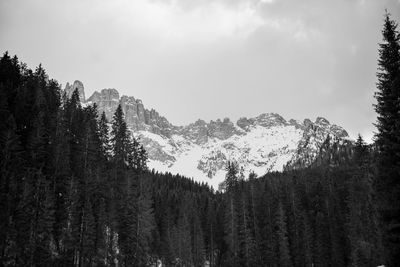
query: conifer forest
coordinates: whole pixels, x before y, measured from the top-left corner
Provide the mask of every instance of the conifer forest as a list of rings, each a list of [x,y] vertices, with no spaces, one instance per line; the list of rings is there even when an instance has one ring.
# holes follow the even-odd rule
[[[286,166],[283,172],[271,172],[259,177],[253,172],[246,178],[237,162],[231,160],[226,168],[226,178],[219,191],[184,176],[158,172],[147,167],[147,152],[127,126],[121,106],[117,108],[111,121],[97,111],[96,105],[81,105],[78,91],[67,97],[56,80],[49,77],[43,65],[31,69],[16,57],[4,51],[0,61],[0,266],[249,266],[400,266],[400,37],[397,22],[386,13],[382,29],[382,41],[377,48],[377,83],[375,91],[376,105],[372,106],[377,115],[375,138],[373,144],[367,144],[360,135],[357,140],[338,144],[327,139],[313,165],[300,167]]]

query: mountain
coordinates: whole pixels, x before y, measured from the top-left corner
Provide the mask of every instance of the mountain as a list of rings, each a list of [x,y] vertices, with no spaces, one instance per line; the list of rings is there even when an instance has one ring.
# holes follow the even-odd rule
[[[104,89],[99,92],[94,92],[86,101],[82,82],[75,81],[72,86],[68,84],[64,89],[67,95],[71,95],[74,89],[78,89],[81,100],[86,105],[97,104],[100,113],[105,112],[107,119],[111,122],[113,114],[118,105],[121,104],[128,127],[144,146],[148,153],[149,159],[148,167],[163,172],[177,173],[193,178],[198,181],[205,182],[217,189],[219,185],[225,178],[225,167],[228,160],[236,160],[243,169],[242,173],[246,176],[253,170],[258,176],[273,171],[282,171],[285,166],[295,166],[301,162],[302,166],[310,165],[316,158],[324,141],[330,136],[332,140],[348,140],[349,136],[342,127],[330,123],[325,118],[319,117],[313,122],[308,119],[298,121],[292,119],[288,121],[278,114],[274,113],[266,113],[253,118],[240,118],[237,122],[233,122],[228,118],[207,122],[200,120],[185,126],[175,126],[153,109],[146,109],[141,100],[130,96],[120,96],[116,89]]]

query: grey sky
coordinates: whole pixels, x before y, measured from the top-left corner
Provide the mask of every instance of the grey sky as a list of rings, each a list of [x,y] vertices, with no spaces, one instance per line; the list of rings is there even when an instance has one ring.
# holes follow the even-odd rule
[[[372,107],[376,78],[378,41],[380,42],[384,11],[386,7],[396,21],[400,21],[400,0],[337,0],[333,1],[307,0],[103,0],[71,0],[65,1],[45,0],[0,0],[0,52],[7,50],[12,54],[16,54],[32,68],[42,63],[50,75],[61,83],[72,82],[77,79],[84,83],[87,95],[102,88],[117,88],[121,93],[141,98],[147,108],[154,108],[176,125],[188,124],[199,118],[206,120],[228,117],[235,120],[242,116],[252,117],[267,112],[276,112],[287,118],[301,119],[322,116],[348,130],[353,138],[359,131],[368,139],[372,136],[375,114]]]

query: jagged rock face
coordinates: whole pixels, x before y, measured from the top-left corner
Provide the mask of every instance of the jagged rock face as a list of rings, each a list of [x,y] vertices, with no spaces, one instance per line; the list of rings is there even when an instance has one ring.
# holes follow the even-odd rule
[[[253,118],[248,119],[244,117],[239,119],[237,122],[237,126],[246,131],[247,131],[253,126],[257,125],[268,128],[271,127],[284,126],[293,125],[300,128],[304,126],[299,122],[293,119],[289,120],[289,122],[284,119],[283,117],[278,114],[274,113],[265,113]]]
[[[66,85],[64,89],[64,91],[67,97],[70,98],[75,90],[78,89],[79,97],[81,102],[85,102],[86,101],[85,96],[84,87],[82,82],[77,80],[71,85],[68,82]]]
[[[204,156],[199,160],[197,168],[202,171],[206,174],[208,178],[212,179],[220,169],[225,169],[227,164],[227,159],[225,154],[219,150],[214,150],[209,154]]]
[[[156,137],[150,135],[150,136],[144,134],[140,134],[136,136],[140,142],[143,146],[148,154],[149,155],[151,155],[151,160],[165,163],[166,164],[174,164],[172,163],[176,161],[176,158],[172,155],[166,151],[164,151],[164,147],[158,142]]]
[[[173,132],[175,127],[174,127],[169,123],[167,119],[159,115],[159,113],[153,109],[149,110],[151,111],[145,109],[145,118],[146,124],[150,125],[151,126],[150,131],[153,133],[155,133],[163,136],[170,137],[172,132]]]
[[[292,168],[310,166],[317,157],[320,150],[328,136],[336,140],[348,140],[348,134],[342,127],[332,124],[324,118],[319,117],[313,122],[307,118],[303,122],[295,120],[286,120],[277,113],[266,113],[253,118],[241,118],[236,122],[232,122],[228,118],[207,122],[199,120],[186,126],[175,126],[153,109],[147,110],[141,100],[126,96],[119,97],[118,91],[114,89],[104,89],[99,92],[94,92],[85,104],[91,104],[96,103],[100,112],[104,112],[110,122],[119,103],[124,111],[126,123],[146,149],[149,159],[148,165],[155,170],[181,174],[209,184],[217,189],[219,183],[225,179],[225,170],[228,160],[236,160],[245,170],[245,175],[252,171],[259,175],[272,171],[280,171],[289,166]]]
[[[234,123],[229,120],[229,118],[225,118],[224,120],[217,119],[216,121],[210,121],[210,123],[206,123],[206,122],[202,120],[198,120],[194,123],[188,125],[176,131],[179,135],[180,134],[184,136],[195,143],[199,145],[204,144],[211,139],[216,138],[220,140],[225,140],[236,134],[236,135],[240,135],[244,133],[239,128],[235,127]]]
[[[346,130],[345,130],[341,127],[333,124],[333,125],[330,126],[330,130],[334,135],[335,136],[339,138],[347,138],[349,136]]]
[[[331,140],[344,140],[348,138],[348,134],[342,127],[335,125],[331,125],[328,120],[319,116],[313,124],[309,119],[304,120],[304,130],[303,135],[301,139],[298,144],[298,148],[295,155],[291,159],[287,164],[287,168],[295,168],[307,166],[311,165],[317,157],[321,147],[328,137],[329,136]]]
[[[255,122],[256,124],[264,127],[283,126],[288,125],[288,124],[284,118],[278,114],[274,113],[269,113],[265,114],[262,114],[255,118]]]
[[[120,104],[125,116],[126,123],[129,128],[135,131],[149,131],[153,133],[166,136],[170,136],[174,127],[163,117],[158,114],[154,109],[150,110],[146,110],[141,100],[133,97],[123,95],[120,99],[119,92],[115,89],[103,89],[99,92],[95,91],[92,96],[88,99],[87,103],[91,104],[95,103],[98,107],[99,113],[105,112],[107,120],[111,122],[115,111],[119,104]]]
[[[254,124],[254,120],[248,119],[245,117],[240,118],[237,122],[238,127],[239,127],[244,130],[247,131],[248,131],[250,126]]]
[[[144,130],[146,128],[143,126],[143,122],[140,121],[138,115],[138,105],[134,97],[130,97],[123,95],[125,96],[122,96],[119,102],[123,111],[125,116],[125,120],[128,126],[132,128],[137,130],[138,129]]]
[[[213,138],[213,137],[217,138],[221,140],[225,140],[236,134],[241,134],[241,133],[228,118],[225,118],[222,122],[219,118],[214,122],[215,121],[211,121],[208,126],[208,132],[210,137]]]
[[[94,103],[97,105],[99,113],[100,114],[104,112],[108,121],[111,121],[114,113],[119,103],[119,92],[115,89],[102,89],[100,93],[96,91],[93,94],[88,100],[89,103]]]
[[[289,122],[289,124],[294,126],[299,129],[304,129],[305,125],[304,127],[304,122],[303,124],[299,121],[292,119],[290,119]]]
[[[208,140],[208,126],[206,122],[202,120],[197,120],[196,122],[184,127],[180,130],[180,133],[187,139],[197,144],[203,144],[207,142]]]

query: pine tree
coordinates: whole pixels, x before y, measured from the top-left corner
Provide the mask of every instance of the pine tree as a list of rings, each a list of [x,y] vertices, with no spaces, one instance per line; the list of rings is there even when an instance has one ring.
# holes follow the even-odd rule
[[[260,200],[259,190],[256,189],[258,185],[256,179],[256,175],[253,171],[249,174],[248,203],[247,211],[248,215],[248,226],[249,232],[248,236],[249,250],[249,266],[256,266],[262,264],[260,249],[261,245],[260,238],[261,233],[258,220],[259,215],[257,208],[257,204]]]
[[[379,156],[377,185],[378,195],[381,197],[380,210],[383,222],[385,226],[385,245],[388,255],[389,264],[395,264],[396,256],[400,254],[400,208],[398,204],[400,201],[400,42],[399,44],[400,37],[397,28],[397,24],[386,12],[383,31],[383,43],[380,44],[379,55],[379,60],[377,91],[375,97],[377,101],[375,109],[378,114],[376,126],[378,130],[376,137],[376,142],[378,149]]]
[[[36,263],[48,262],[50,258],[51,230],[53,218],[53,200],[50,188],[50,182],[46,174],[47,157],[47,153],[49,142],[49,136],[46,127],[45,119],[48,108],[45,97],[44,92],[48,77],[40,64],[35,72],[30,75],[27,87],[32,90],[30,99],[32,104],[31,109],[31,121],[29,125],[27,136],[26,145],[30,162],[30,169],[27,183],[24,200],[27,205],[25,211],[30,221],[29,226],[29,232],[27,260],[27,265],[33,265]]]
[[[129,179],[129,176],[134,176],[129,170],[130,145],[129,138],[129,134],[121,106],[119,105],[116,110],[113,117],[111,136],[112,150],[113,157],[112,160],[113,164],[111,189],[112,191],[111,197],[113,202],[114,209],[113,213],[114,231],[116,231],[118,235],[118,247],[120,251],[118,261],[124,266],[126,266],[133,263],[135,259],[133,249],[136,242],[134,238],[137,209],[135,201],[136,189],[137,185],[135,179]]]
[[[377,212],[376,207],[375,194],[373,186],[373,178],[371,169],[370,154],[368,147],[360,135],[359,135],[355,144],[354,151],[354,170],[348,182],[348,194],[346,199],[346,203],[348,207],[347,222],[348,236],[350,251],[350,264],[353,266],[376,266],[382,263],[382,256],[381,237],[379,229]]]
[[[228,161],[227,165],[226,170],[227,171],[225,180],[226,190],[227,192],[231,191],[235,190],[234,189],[238,184],[239,179],[238,175],[239,171],[239,167],[236,161]]]
[[[365,164],[367,160],[368,147],[367,145],[360,134],[359,134],[355,143],[354,152],[354,159],[357,166],[361,166]]]
[[[148,261],[150,237],[154,222],[152,210],[152,202],[142,180],[143,173],[147,170],[147,155],[145,150],[128,130],[120,104],[114,114],[111,135],[111,139],[113,155],[112,159],[114,167],[113,172],[112,198],[115,203],[115,221],[117,226],[118,236],[118,243],[121,249],[121,255],[122,263],[126,266],[131,264],[142,265]],[[104,118],[100,129],[105,132]]]
[[[227,169],[226,167],[227,172],[225,181],[226,189],[226,212],[225,216],[226,224],[225,230],[226,232],[226,242],[228,246],[228,253],[226,256],[228,260],[226,264],[233,266],[237,263],[239,250],[238,249],[238,228],[237,230],[238,222],[238,176],[239,168],[236,162],[228,162]]]
[[[127,127],[121,105],[119,105],[116,110],[113,117],[111,136],[112,149],[113,155],[113,160],[116,165],[120,168],[125,169],[128,165],[128,159],[129,155],[128,151],[129,147],[129,135]]]
[[[108,160],[110,157],[111,148],[110,144],[109,135],[109,131],[108,122],[104,111],[103,111],[100,118],[99,123],[99,136],[101,144],[102,149],[102,153]]]
[[[205,230],[206,234],[205,237],[207,240],[206,244],[208,244],[207,249],[207,257],[205,257],[209,260],[210,264],[210,267],[216,266],[215,257],[217,252],[216,237],[216,228],[217,222],[216,217],[217,209],[213,199],[214,198],[208,197],[207,200],[206,216],[207,220]]]
[[[289,245],[288,241],[286,219],[285,212],[283,208],[282,204],[279,200],[278,205],[277,212],[275,216],[275,227],[276,233],[275,231],[278,248],[277,249],[279,261],[279,266],[292,266],[291,258],[290,256]]]
[[[160,231],[159,229],[160,235],[160,242],[159,255],[163,265],[169,266],[169,265],[173,263],[175,259],[174,256],[173,246],[172,241],[173,241],[172,236],[172,231],[173,229],[171,216],[169,208],[166,208],[164,205],[164,209],[160,209],[161,214]]]
[[[192,243],[192,252],[193,262],[194,266],[204,266],[205,257],[204,252],[204,240],[203,231],[200,222],[199,216],[197,210],[198,209],[194,209],[192,213],[192,227],[191,231]]]
[[[191,239],[192,241],[191,229],[189,220],[188,215],[189,217],[189,209],[190,199],[187,195],[183,199],[179,212],[179,214],[176,225],[173,228],[171,232],[172,234],[171,239],[173,240],[172,244],[174,252],[175,258],[177,258],[181,266],[186,266],[191,265],[193,261]]]
[[[13,245],[16,235],[15,223],[16,219],[14,214],[18,212],[20,190],[24,174],[21,170],[25,168],[23,157],[23,151],[20,137],[17,133],[17,125],[12,110],[14,99],[16,92],[16,88],[19,84],[13,84],[12,77],[9,72],[11,69],[11,73],[15,72],[11,59],[6,52],[0,60],[0,119],[3,123],[0,123],[0,209],[0,264],[13,264],[13,259],[18,258],[15,256],[19,250]],[[19,68],[18,72],[15,74],[19,74]]]
[[[134,200],[137,207],[136,220],[136,225],[135,236],[136,242],[135,246],[136,254],[136,263],[138,266],[147,264],[149,258],[150,252],[151,235],[155,225],[153,209],[153,203],[152,199],[150,195],[150,189],[148,185],[144,179],[144,173],[146,169],[145,160],[147,156],[146,155],[145,151],[138,147],[137,157],[140,158],[136,160],[141,163],[137,165],[138,167],[135,171],[136,178],[137,182],[137,192]]]

